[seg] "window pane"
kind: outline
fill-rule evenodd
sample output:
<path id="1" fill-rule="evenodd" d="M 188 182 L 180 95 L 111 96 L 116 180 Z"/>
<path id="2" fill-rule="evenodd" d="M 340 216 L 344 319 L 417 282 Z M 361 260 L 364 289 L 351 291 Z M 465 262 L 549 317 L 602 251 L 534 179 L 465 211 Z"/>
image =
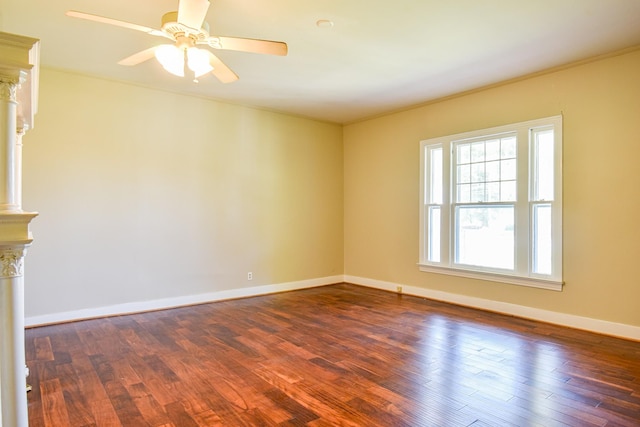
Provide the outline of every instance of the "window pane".
<path id="1" fill-rule="evenodd" d="M 501 201 L 516 201 L 516 181 L 502 181 L 501 184 Z"/>
<path id="2" fill-rule="evenodd" d="M 483 141 L 471 144 L 471 162 L 483 162 L 485 158 L 484 155 L 484 141 Z"/>
<path id="3" fill-rule="evenodd" d="M 498 160 L 500 157 L 500 140 L 496 139 L 494 140 L 490 140 L 486 141 L 485 150 L 485 160 L 487 161 Z"/>
<path id="4" fill-rule="evenodd" d="M 505 159 L 506 158 L 516 158 L 516 136 L 509 136 L 511 137 L 501 138 L 501 158 Z"/>
<path id="5" fill-rule="evenodd" d="M 516 180 L 516 162 L 515 158 L 510 160 L 503 160 L 500 162 L 501 172 L 501 180 Z"/>
<path id="6" fill-rule="evenodd" d="M 485 181 L 485 167 L 484 169 L 485 164 L 483 163 L 479 163 L 475 164 L 471 164 L 471 182 L 475 182 L 476 183 Z"/>
<path id="7" fill-rule="evenodd" d="M 493 181 L 499 181 L 500 179 L 500 162 L 496 161 L 490 161 L 492 162 L 487 162 L 485 166 L 485 173 L 486 181 L 490 182 Z"/>
<path id="8" fill-rule="evenodd" d="M 491 182 L 493 183 L 488 183 L 486 187 L 487 193 L 487 201 L 490 202 L 497 202 L 501 201 L 500 188 L 501 184 L 498 182 Z"/>
<path id="9" fill-rule="evenodd" d="M 430 203 L 438 204 L 442 204 L 443 198 L 443 168 L 442 147 L 430 149 L 430 190 Z"/>
<path id="10" fill-rule="evenodd" d="M 545 130 L 533 130 L 534 156 L 533 162 L 534 164 L 534 185 L 533 200 L 554 200 L 554 133 L 552 128 Z"/>
<path id="11" fill-rule="evenodd" d="M 455 263 L 460 264 L 492 268 L 496 268 L 514 270 L 514 206 L 503 206 L 469 207 L 456 207 L 456 244 Z"/>
<path id="12" fill-rule="evenodd" d="M 465 165 L 461 165 L 457 167 L 457 177 L 458 183 L 467 183 L 471 182 L 471 165 L 467 164 Z"/>
<path id="13" fill-rule="evenodd" d="M 479 184 L 471 184 L 471 200 L 469 200 L 473 203 L 480 202 L 484 202 L 485 200 L 485 185 L 486 184 L 483 183 Z"/>
<path id="14" fill-rule="evenodd" d="M 460 164 L 466 163 L 470 163 L 470 144 L 461 144 L 457 146 L 458 151 L 457 156 L 457 163 Z"/>
<path id="15" fill-rule="evenodd" d="M 470 192 L 470 184 L 465 184 L 461 185 L 457 185 L 457 202 L 460 203 L 466 203 L 470 202 L 471 195 Z"/>
<path id="16" fill-rule="evenodd" d="M 428 251 L 428 260 L 432 262 L 440 262 L 441 221 L 441 207 L 429 207 L 429 212 Z"/>
<path id="17" fill-rule="evenodd" d="M 538 204 L 533 206 L 533 272 L 539 274 L 551 275 L 552 271 L 552 250 L 551 227 L 551 214 L 552 210 L 550 204 Z"/>

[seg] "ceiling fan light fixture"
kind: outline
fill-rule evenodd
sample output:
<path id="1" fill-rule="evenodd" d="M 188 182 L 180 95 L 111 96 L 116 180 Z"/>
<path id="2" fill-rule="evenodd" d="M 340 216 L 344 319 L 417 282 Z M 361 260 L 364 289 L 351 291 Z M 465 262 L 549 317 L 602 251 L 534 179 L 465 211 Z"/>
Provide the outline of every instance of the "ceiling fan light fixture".
<path id="1" fill-rule="evenodd" d="M 166 71 L 174 75 L 181 77 L 185 77 L 185 50 L 173 45 L 161 45 L 156 49 L 155 54 L 156 58 Z M 193 47 L 190 47 L 186 49 L 186 64 L 189 70 L 193 72 L 196 78 L 211 72 L 213 68 L 209 62 L 209 56 L 207 51 Z"/>
<path id="2" fill-rule="evenodd" d="M 165 70 L 172 74 L 180 77 L 184 77 L 184 56 L 182 51 L 174 45 L 159 45 L 155 52 L 155 57 Z"/>
<path id="3" fill-rule="evenodd" d="M 209 55 L 207 51 L 193 47 L 187 48 L 187 65 L 190 70 L 194 72 L 196 78 L 206 74 L 214 70 L 209 61 Z"/>

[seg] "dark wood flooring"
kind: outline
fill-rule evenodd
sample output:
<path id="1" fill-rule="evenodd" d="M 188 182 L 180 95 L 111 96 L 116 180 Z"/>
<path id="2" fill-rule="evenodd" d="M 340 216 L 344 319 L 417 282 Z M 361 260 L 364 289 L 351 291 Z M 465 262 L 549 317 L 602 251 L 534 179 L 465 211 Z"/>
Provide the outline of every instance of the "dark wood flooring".
<path id="1" fill-rule="evenodd" d="M 640 343 L 618 339 L 347 284 L 338 285 L 245 299 L 28 329 L 26 333 L 28 367 L 33 391 L 28 394 L 30 426 L 128 426 L 181 427 L 204 426 L 568 426 L 640 426 Z"/>

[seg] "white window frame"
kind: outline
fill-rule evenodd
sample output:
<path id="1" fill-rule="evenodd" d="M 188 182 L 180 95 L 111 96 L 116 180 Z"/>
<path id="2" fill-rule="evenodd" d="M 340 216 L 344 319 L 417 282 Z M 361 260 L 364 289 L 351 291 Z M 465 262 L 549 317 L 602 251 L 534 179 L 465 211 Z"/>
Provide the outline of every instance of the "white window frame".
<path id="1" fill-rule="evenodd" d="M 420 242 L 418 267 L 421 271 L 444 274 L 561 291 L 563 286 L 562 269 L 562 115 L 424 140 L 420 142 Z M 515 205 L 515 264 L 513 270 L 496 269 L 458 264 L 454 263 L 455 251 L 455 225 L 454 212 L 456 204 L 453 200 L 455 180 L 453 162 L 455 144 L 468 140 L 491 137 L 515 132 L 517 139 L 517 195 Z M 554 132 L 553 161 L 553 200 L 535 199 L 536 189 L 535 171 L 536 167 L 535 142 L 533 138 L 534 132 L 552 128 Z M 534 244 L 534 209 L 541 204 L 551 207 L 551 274 L 538 274 L 534 272 L 535 255 Z M 433 178 L 430 166 L 432 151 L 439 148 L 442 160 L 442 189 L 438 190 L 437 201 L 432 199 L 432 181 L 440 182 L 440 177 Z M 434 238 L 429 233 L 429 209 L 440 210 L 440 234 Z M 439 244 L 438 248 L 430 250 L 430 245 Z"/>

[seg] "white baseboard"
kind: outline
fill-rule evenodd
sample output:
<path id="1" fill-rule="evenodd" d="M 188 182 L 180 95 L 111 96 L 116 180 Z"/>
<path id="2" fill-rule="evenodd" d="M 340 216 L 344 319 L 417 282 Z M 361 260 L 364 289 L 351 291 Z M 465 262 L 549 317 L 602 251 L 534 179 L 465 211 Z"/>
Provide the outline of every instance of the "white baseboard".
<path id="1" fill-rule="evenodd" d="M 404 294 L 436 300 L 515 316 L 598 333 L 636 341 L 640 341 L 640 327 L 551 311 L 514 304 L 456 294 L 401 284 L 354 276 L 344 275 L 344 282 L 388 291 L 397 292 L 397 287 L 401 286 Z"/>
<path id="2" fill-rule="evenodd" d="M 130 303 L 27 317 L 24 324 L 29 327 L 87 319 L 165 309 L 224 300 L 262 295 L 322 286 L 344 282 L 394 292 L 401 286 L 404 294 L 422 297 L 440 301 L 554 324 L 632 340 L 640 341 L 640 327 L 540 309 L 519 305 L 423 288 L 403 284 L 347 275 L 336 275 L 327 277 L 277 284 L 227 290 L 201 294 Z"/>
<path id="3" fill-rule="evenodd" d="M 34 316 L 26 317 L 25 326 L 30 327 L 88 319 L 102 317 L 165 309 L 231 299 L 241 298 L 315 287 L 344 282 L 344 275 L 326 277 L 278 284 L 226 290 L 202 294 L 184 296 L 146 301 L 135 302 L 85 309 Z"/>

